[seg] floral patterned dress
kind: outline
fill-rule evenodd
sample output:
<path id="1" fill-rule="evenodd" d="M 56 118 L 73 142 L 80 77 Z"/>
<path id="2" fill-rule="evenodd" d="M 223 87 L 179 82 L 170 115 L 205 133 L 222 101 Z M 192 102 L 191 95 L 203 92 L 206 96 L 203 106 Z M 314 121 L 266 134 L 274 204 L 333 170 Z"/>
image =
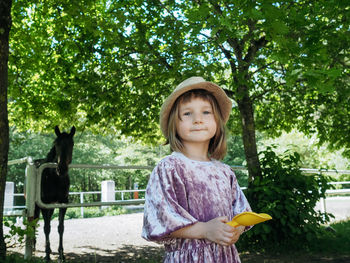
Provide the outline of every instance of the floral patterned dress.
<path id="1" fill-rule="evenodd" d="M 172 154 L 162 159 L 154 169 L 151 175 L 147 186 L 142 237 L 150 241 L 164 244 L 166 253 L 164 262 L 199 262 L 210 263 L 214 262 L 231 263 L 241 262 L 235 245 L 223 246 L 205 239 L 191 239 L 173 238 L 169 236 L 172 232 L 200 221 L 205 222 L 217 217 L 226 216 L 231 220 L 235 215 L 245 211 L 251 211 L 249 204 L 238 184 L 234 173 L 229 166 L 216 160 L 212 160 L 207 162 L 191 160 L 181 153 L 173 152 Z"/>

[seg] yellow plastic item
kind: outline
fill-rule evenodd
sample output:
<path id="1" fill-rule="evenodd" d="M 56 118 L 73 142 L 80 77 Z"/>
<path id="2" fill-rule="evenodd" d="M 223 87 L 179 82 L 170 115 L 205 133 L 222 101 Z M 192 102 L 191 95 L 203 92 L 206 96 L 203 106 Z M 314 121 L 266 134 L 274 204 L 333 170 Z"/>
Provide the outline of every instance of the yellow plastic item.
<path id="1" fill-rule="evenodd" d="M 250 226 L 269 220 L 273 219 L 272 218 L 271 216 L 265 213 L 258 213 L 260 214 L 253 212 L 244 212 L 235 216 L 232 220 L 232 221 L 225 223 L 233 227 L 242 226 Z"/>

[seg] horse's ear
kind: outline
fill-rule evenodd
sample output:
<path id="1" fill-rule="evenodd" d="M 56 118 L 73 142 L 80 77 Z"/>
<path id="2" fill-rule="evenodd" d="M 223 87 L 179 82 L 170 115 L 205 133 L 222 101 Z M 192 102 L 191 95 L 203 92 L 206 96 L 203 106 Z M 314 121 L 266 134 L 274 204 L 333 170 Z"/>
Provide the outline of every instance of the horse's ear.
<path id="1" fill-rule="evenodd" d="M 55 126 L 55 134 L 58 136 L 60 136 L 61 133 L 59 127 L 57 126 Z"/>
<path id="2" fill-rule="evenodd" d="M 76 130 L 75 126 L 72 126 L 70 133 L 70 136 L 73 137 L 75 133 Z"/>

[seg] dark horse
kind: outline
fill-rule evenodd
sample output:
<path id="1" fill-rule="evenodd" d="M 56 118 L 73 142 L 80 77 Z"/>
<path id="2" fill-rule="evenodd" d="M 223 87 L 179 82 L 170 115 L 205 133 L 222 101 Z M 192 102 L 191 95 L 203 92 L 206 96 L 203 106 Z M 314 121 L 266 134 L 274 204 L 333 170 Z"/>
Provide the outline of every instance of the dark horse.
<path id="1" fill-rule="evenodd" d="M 43 203 L 68 203 L 68 198 L 70 182 L 68 172 L 68 167 L 72 160 L 72 155 L 74 143 L 73 138 L 75 131 L 75 127 L 73 126 L 69 134 L 65 132 L 61 133 L 57 125 L 55 129 L 56 138 L 53 146 L 45 159 L 36 161 L 37 166 L 46 163 L 58 163 L 57 168 L 47 168 L 43 170 L 41 184 L 41 198 Z M 34 219 L 39 218 L 41 210 L 44 220 L 44 230 L 46 241 L 46 246 L 45 250 L 46 254 L 45 260 L 50 262 L 50 255 L 51 251 L 49 237 L 51 228 L 50 223 L 54 209 L 43 209 L 36 205 L 34 215 Z M 67 208 L 59 208 L 59 223 L 58 227 L 59 239 L 59 246 L 58 250 L 59 254 L 59 261 L 64 261 L 63 247 L 64 218 Z"/>

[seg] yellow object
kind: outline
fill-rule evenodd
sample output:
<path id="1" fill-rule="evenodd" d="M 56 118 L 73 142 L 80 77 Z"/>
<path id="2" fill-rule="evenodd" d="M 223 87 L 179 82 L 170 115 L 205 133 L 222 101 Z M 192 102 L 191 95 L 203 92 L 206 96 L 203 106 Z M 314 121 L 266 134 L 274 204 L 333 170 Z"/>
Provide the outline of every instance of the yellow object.
<path id="1" fill-rule="evenodd" d="M 250 226 L 269 220 L 273 219 L 272 218 L 270 215 L 263 213 L 248 212 L 244 212 L 235 216 L 232 220 L 232 221 L 225 223 L 233 227 L 242 226 Z"/>

